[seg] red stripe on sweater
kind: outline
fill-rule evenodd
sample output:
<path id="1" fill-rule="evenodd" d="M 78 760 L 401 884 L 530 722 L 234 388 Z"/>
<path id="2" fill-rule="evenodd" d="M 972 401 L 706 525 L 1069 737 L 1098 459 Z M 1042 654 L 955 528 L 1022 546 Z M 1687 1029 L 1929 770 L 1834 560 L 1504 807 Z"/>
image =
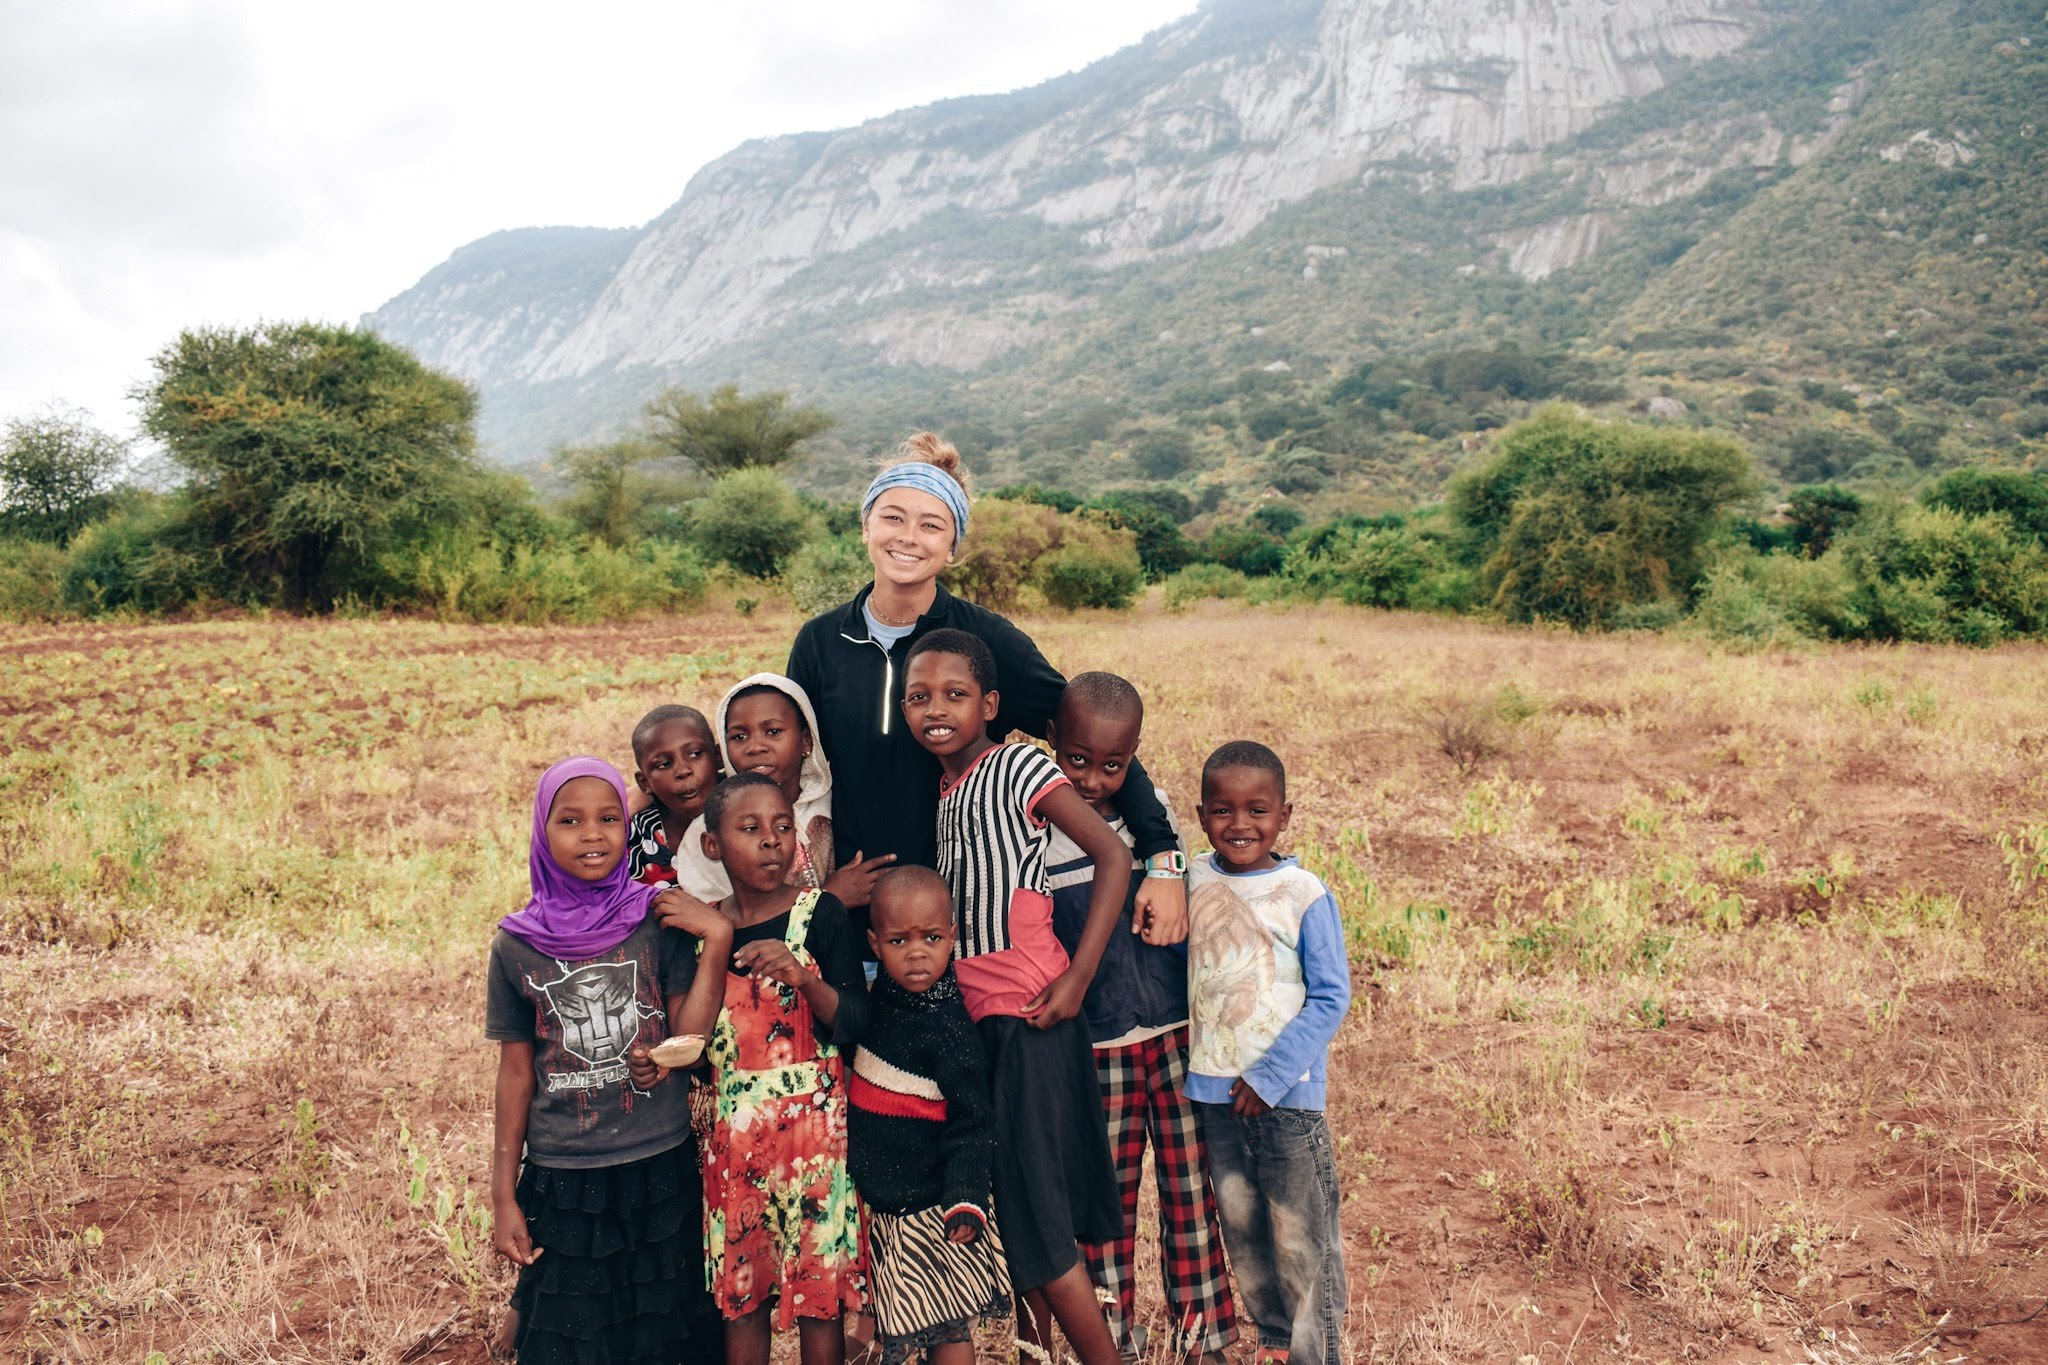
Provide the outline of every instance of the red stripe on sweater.
<path id="1" fill-rule="evenodd" d="M 886 1089 L 877 1085 L 855 1072 L 848 1078 L 848 1099 L 852 1105 L 872 1113 L 938 1122 L 943 1122 L 948 1114 L 944 1100 L 930 1100 Z"/>

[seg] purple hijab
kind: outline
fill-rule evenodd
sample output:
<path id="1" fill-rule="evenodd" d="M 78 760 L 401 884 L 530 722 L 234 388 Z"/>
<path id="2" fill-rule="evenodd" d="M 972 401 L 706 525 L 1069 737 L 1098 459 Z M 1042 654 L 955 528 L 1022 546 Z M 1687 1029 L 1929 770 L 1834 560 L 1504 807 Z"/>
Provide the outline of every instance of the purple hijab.
<path id="1" fill-rule="evenodd" d="M 602 881 L 588 882 L 578 879 L 556 862 L 548 847 L 546 828 L 553 803 L 562 786 L 579 777 L 602 777 L 617 791 L 622 811 L 627 804 L 624 780 L 614 767 L 600 759 L 586 756 L 566 759 L 551 766 L 540 778 L 533 821 L 529 861 L 532 896 L 525 909 L 501 919 L 499 926 L 540 952 L 556 959 L 581 960 L 605 953 L 625 940 L 643 922 L 658 888 L 630 880 L 626 857 Z"/>

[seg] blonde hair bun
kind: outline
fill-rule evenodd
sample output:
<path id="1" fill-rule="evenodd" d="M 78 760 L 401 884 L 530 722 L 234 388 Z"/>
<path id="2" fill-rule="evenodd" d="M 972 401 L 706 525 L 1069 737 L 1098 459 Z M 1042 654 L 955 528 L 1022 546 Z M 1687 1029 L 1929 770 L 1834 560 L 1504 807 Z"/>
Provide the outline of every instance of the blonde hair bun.
<path id="1" fill-rule="evenodd" d="M 963 492 L 971 491 L 969 474 L 956 447 L 936 432 L 920 431 L 904 439 L 896 448 L 884 468 L 912 462 L 929 464 L 945 472 L 959 484 Z"/>

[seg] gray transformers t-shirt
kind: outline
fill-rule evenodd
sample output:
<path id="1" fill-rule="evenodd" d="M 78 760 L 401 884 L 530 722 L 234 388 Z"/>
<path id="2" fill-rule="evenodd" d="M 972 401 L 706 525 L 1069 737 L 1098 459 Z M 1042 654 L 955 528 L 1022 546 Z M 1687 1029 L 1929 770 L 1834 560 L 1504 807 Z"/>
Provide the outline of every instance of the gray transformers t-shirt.
<path id="1" fill-rule="evenodd" d="M 687 992 L 695 972 L 696 940 L 649 917 L 628 938 L 607 953 L 583 961 L 557 961 L 500 929 L 490 950 L 485 1037 L 492 1041 L 533 1042 L 536 1085 L 526 1132 L 526 1161 L 550 1168 L 593 1168 L 637 1161 L 677 1146 L 690 1136 L 686 1076 L 669 1075 L 647 1092 L 634 1088 L 625 1059 L 634 1044 L 653 1045 L 669 1035 L 664 1000 Z"/>

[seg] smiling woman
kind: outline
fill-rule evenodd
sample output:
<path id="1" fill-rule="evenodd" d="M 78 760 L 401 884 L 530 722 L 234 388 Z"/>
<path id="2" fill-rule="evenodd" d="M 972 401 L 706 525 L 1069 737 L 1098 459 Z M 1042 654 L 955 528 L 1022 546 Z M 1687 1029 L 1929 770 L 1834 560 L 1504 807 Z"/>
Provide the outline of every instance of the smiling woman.
<path id="1" fill-rule="evenodd" d="M 940 763 L 917 742 L 899 713 L 905 664 L 916 640 L 936 629 L 960 629 L 986 643 L 994 659 L 999 708 L 986 733 L 998 742 L 1013 732 L 1044 738 L 1066 683 L 1029 637 L 1003 615 L 953 597 L 938 581 L 969 529 L 968 476 L 957 449 L 935 433 L 922 432 L 906 440 L 871 484 L 862 503 L 861 531 L 875 579 L 849 601 L 806 622 L 794 642 L 786 671 L 807 692 L 817 710 L 819 744 L 838 777 L 832 804 L 834 841 L 839 864 L 892 855 L 899 863 L 934 866 Z M 1172 827 L 1142 767 L 1134 762 L 1117 802 L 1143 858 L 1178 848 Z M 1185 921 L 1179 878 L 1149 878 L 1140 893 L 1139 913 L 1174 925 Z"/>

